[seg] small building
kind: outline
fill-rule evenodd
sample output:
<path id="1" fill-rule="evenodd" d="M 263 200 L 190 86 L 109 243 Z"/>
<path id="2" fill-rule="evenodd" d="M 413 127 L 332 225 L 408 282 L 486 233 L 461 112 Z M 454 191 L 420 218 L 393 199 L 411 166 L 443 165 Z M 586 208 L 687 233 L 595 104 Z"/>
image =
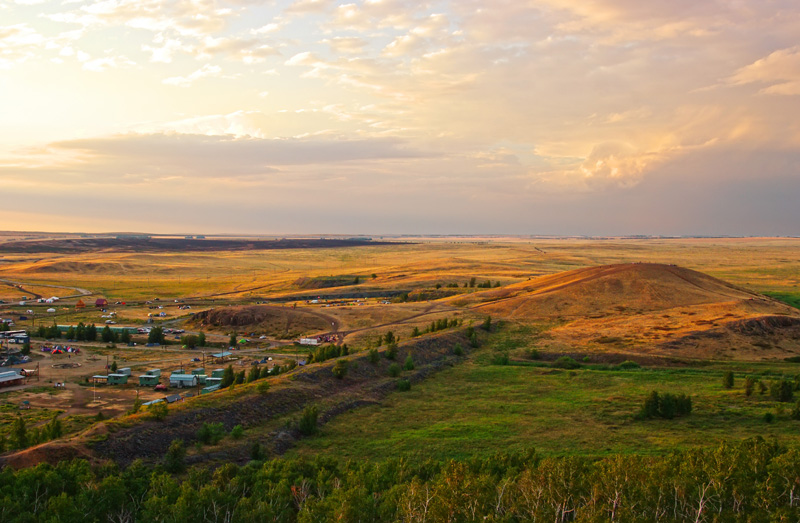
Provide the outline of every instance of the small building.
<path id="1" fill-rule="evenodd" d="M 205 369 L 203 368 L 196 368 L 191 371 L 191 374 L 198 375 L 205 375 Z"/>
<path id="2" fill-rule="evenodd" d="M 15 370 L 0 372 L 0 387 L 9 387 L 24 384 L 25 380 L 25 376 L 19 373 Z"/>
<path id="3" fill-rule="evenodd" d="M 120 373 L 108 374 L 107 381 L 109 385 L 120 385 L 127 384 L 129 375 Z"/>
<path id="4" fill-rule="evenodd" d="M 160 377 L 161 375 L 161 370 L 159 369 L 148 369 L 145 374 Z"/>
<path id="5" fill-rule="evenodd" d="M 181 400 L 181 398 L 180 394 L 175 394 L 173 395 L 169 395 L 164 398 L 167 403 L 173 403 L 177 401 Z"/>
<path id="6" fill-rule="evenodd" d="M 317 338 L 300 338 L 300 343 L 301 345 L 305 345 L 316 346 L 320 344 L 320 340 Z"/>
<path id="7" fill-rule="evenodd" d="M 197 376 L 199 385 L 206 385 L 208 377 L 206 374 L 195 374 L 193 375 Z"/>
<path id="8" fill-rule="evenodd" d="M 83 300 L 79 299 L 75 306 L 76 309 L 84 309 L 86 306 Z"/>
<path id="9" fill-rule="evenodd" d="M 178 374 L 174 373 L 170 375 L 170 387 L 183 388 L 195 387 L 199 384 L 199 380 L 198 376 L 191 374 Z"/>
<path id="10" fill-rule="evenodd" d="M 157 386 L 160 382 L 160 376 L 148 374 L 144 374 L 139 376 L 139 386 Z"/>
<path id="11" fill-rule="evenodd" d="M 123 374 L 129 376 L 131 376 L 131 369 L 126 367 L 127 368 L 124 368 L 118 369 L 117 373 L 119 374 Z"/>
<path id="12" fill-rule="evenodd" d="M 204 394 L 210 393 L 215 391 L 220 390 L 220 386 L 221 385 L 218 384 L 214 385 L 210 385 L 205 387 L 201 389 L 201 395 Z"/>
<path id="13" fill-rule="evenodd" d="M 104 375 L 96 375 L 92 376 L 92 381 L 94 385 L 104 385 L 108 383 L 108 376 Z"/>
<path id="14" fill-rule="evenodd" d="M 226 369 L 213 369 L 212 372 L 211 376 L 214 378 L 223 378 L 225 370 Z"/>
<path id="15" fill-rule="evenodd" d="M 217 360 L 223 360 L 228 357 L 232 355 L 232 352 L 226 351 L 222 351 L 222 352 L 211 354 L 211 357 L 216 359 Z"/>
<path id="16" fill-rule="evenodd" d="M 99 308 L 103 308 L 107 306 L 108 305 L 108 301 L 106 299 L 102 298 L 98 298 L 95 303 L 95 307 Z"/>
<path id="17" fill-rule="evenodd" d="M 204 383 L 208 386 L 217 385 L 221 385 L 222 379 L 221 377 L 207 377 Z"/>

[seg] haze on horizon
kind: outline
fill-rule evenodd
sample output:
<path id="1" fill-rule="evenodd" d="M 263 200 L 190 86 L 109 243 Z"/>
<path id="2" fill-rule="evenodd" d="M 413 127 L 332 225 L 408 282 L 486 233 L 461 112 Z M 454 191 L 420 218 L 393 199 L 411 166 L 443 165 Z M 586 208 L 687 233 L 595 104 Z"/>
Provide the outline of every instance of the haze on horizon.
<path id="1" fill-rule="evenodd" d="M 795 0 L 688 1 L 578 0 L 418 2 L 395 0 L 6 0 L 0 4 L 0 226 L 4 230 L 288 233 L 366 233 L 626 235 L 795 235 L 800 221 L 800 100 L 800 7 Z"/>

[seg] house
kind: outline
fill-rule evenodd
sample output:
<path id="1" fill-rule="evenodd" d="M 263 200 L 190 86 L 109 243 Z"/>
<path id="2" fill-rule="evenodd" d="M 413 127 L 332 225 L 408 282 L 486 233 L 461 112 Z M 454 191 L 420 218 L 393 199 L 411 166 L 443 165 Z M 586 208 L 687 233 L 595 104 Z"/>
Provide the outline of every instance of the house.
<path id="1" fill-rule="evenodd" d="M 108 375 L 107 380 L 108 385 L 120 385 L 127 384 L 129 375 L 128 374 L 114 373 Z"/>
<path id="2" fill-rule="evenodd" d="M 95 307 L 99 308 L 103 308 L 107 306 L 108 305 L 108 301 L 106 299 L 102 298 L 98 298 L 95 303 Z"/>
<path id="3" fill-rule="evenodd" d="M 198 376 L 190 374 L 182 374 L 172 373 L 170 376 L 170 387 L 183 388 L 194 387 L 199 384 L 199 380 Z"/>
<path id="4" fill-rule="evenodd" d="M 79 299 L 75 306 L 76 309 L 82 309 L 86 307 L 85 303 L 81 300 Z"/>
<path id="5" fill-rule="evenodd" d="M 160 382 L 160 376 L 149 374 L 139 375 L 139 386 L 157 386 Z"/>
<path id="6" fill-rule="evenodd" d="M 24 384 L 25 380 L 25 376 L 19 373 L 15 370 L 0 372 L 0 387 L 9 387 Z"/>

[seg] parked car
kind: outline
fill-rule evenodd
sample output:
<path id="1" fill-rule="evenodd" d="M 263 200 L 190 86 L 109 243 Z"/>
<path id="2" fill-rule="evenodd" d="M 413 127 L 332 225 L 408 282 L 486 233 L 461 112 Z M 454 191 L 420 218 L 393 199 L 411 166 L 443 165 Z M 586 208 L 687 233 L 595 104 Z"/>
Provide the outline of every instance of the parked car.
<path id="1" fill-rule="evenodd" d="M 153 390 L 156 391 L 167 391 L 168 389 L 167 385 L 163 384 L 159 384 L 155 386 Z"/>

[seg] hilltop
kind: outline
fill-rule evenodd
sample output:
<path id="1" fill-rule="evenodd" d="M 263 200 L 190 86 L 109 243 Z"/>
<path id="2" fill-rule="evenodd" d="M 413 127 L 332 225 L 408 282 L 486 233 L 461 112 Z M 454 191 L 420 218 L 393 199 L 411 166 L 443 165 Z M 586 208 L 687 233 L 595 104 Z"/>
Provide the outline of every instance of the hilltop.
<path id="1" fill-rule="evenodd" d="M 568 350 L 575 347 L 600 351 L 623 351 L 635 353 L 665 353 L 691 357 L 716 358 L 771 358 L 799 352 L 800 311 L 768 297 L 751 292 L 694 270 L 667 264 L 635 263 L 585 268 L 533 279 L 506 287 L 456 299 L 455 303 L 471 306 L 475 311 L 520 322 L 548 322 L 557 326 L 549 332 L 545 346 L 555 350 Z"/>

